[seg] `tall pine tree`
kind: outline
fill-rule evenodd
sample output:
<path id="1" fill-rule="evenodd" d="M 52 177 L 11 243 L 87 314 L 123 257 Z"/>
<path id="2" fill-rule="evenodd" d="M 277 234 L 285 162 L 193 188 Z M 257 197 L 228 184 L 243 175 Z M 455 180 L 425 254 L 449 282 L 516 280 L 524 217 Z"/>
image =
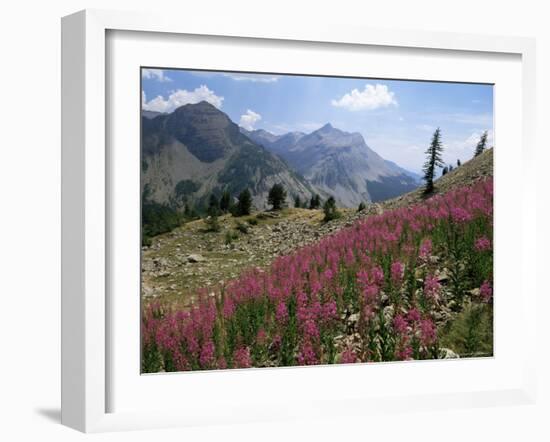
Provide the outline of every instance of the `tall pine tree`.
<path id="1" fill-rule="evenodd" d="M 475 150 L 475 157 L 479 156 L 485 150 L 487 142 L 488 133 L 486 130 L 481 136 Z"/>
<path id="2" fill-rule="evenodd" d="M 430 145 L 426 152 L 427 158 L 423 168 L 424 176 L 423 178 L 426 182 L 425 193 L 428 194 L 433 192 L 434 186 L 433 182 L 435 173 L 435 167 L 443 167 L 444 164 L 441 156 L 443 149 L 441 142 L 441 137 L 440 130 L 441 129 L 437 128 L 433 135 L 433 137 Z"/>

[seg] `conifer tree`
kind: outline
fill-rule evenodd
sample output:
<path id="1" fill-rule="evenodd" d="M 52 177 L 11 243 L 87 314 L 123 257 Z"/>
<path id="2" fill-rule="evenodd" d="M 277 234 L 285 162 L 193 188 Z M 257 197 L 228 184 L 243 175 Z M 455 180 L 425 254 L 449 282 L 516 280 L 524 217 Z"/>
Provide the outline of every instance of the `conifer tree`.
<path id="1" fill-rule="evenodd" d="M 219 205 L 222 212 L 225 213 L 229 212 L 231 208 L 231 196 L 228 190 L 226 188 L 222 194 Z"/>
<path id="2" fill-rule="evenodd" d="M 248 189 L 244 189 L 239 195 L 237 205 L 235 209 L 235 216 L 242 216 L 249 215 L 251 210 L 252 200 L 251 194 Z"/>
<path id="3" fill-rule="evenodd" d="M 486 130 L 481 136 L 475 150 L 475 157 L 479 156 L 485 150 L 487 142 L 488 133 Z"/>
<path id="4" fill-rule="evenodd" d="M 217 197 L 213 194 L 211 194 L 209 200 L 209 204 L 208 209 L 207 211 L 209 216 L 215 216 L 219 215 L 220 208 L 219 203 Z"/>
<path id="5" fill-rule="evenodd" d="M 294 197 L 294 207 L 297 208 L 301 208 L 302 204 L 299 194 Z"/>
<path id="6" fill-rule="evenodd" d="M 272 205 L 273 210 L 280 210 L 283 206 L 287 195 L 285 190 L 282 184 L 274 184 L 270 190 L 268 196 L 268 204 Z"/>
<path id="7" fill-rule="evenodd" d="M 427 158 L 423 168 L 424 175 L 423 179 L 426 181 L 425 194 L 433 192 L 434 188 L 433 179 L 434 181 L 435 169 L 437 167 L 443 167 L 442 153 L 443 149 L 441 142 L 440 128 L 437 128 L 433 135 L 431 143 L 426 152 Z"/>
<path id="8" fill-rule="evenodd" d="M 320 198 L 318 194 L 315 194 L 314 196 L 313 194 L 310 200 L 310 204 L 309 208 L 312 209 L 318 209 L 320 206 Z"/>
<path id="9" fill-rule="evenodd" d="M 334 197 L 330 196 L 324 204 L 323 207 L 325 218 L 324 216 L 324 221 L 327 222 L 340 217 L 341 215 L 339 211 L 337 210 L 336 203 Z"/>

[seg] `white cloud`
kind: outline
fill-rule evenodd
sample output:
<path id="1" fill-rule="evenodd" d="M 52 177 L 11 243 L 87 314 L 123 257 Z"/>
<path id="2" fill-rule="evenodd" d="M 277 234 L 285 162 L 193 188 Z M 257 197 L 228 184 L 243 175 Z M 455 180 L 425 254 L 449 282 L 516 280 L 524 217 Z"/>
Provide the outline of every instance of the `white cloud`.
<path id="1" fill-rule="evenodd" d="M 351 111 L 368 110 L 372 110 L 393 105 L 393 106 L 397 106 L 398 104 L 394 96 L 394 92 L 391 92 L 386 85 L 378 84 L 374 85 L 370 84 L 366 84 L 364 90 L 353 89 L 351 92 L 347 93 L 337 100 L 332 100 L 331 104 L 336 107 L 341 107 Z"/>
<path id="2" fill-rule="evenodd" d="M 249 109 L 248 109 L 245 114 L 241 115 L 239 125 L 247 130 L 253 130 L 254 128 L 255 123 L 262 119 L 261 115 Z"/>
<path id="3" fill-rule="evenodd" d="M 167 99 L 166 99 L 160 95 L 146 102 L 145 93 L 142 91 L 142 109 L 147 110 L 168 113 L 185 104 L 194 104 L 203 101 L 208 102 L 218 108 L 221 108 L 223 103 L 224 97 L 217 95 L 205 85 L 202 85 L 192 91 L 181 89 L 171 92 Z"/>
<path id="4" fill-rule="evenodd" d="M 236 81 L 247 81 L 251 82 L 272 83 L 277 82 L 279 78 L 278 76 L 269 75 L 265 74 L 257 74 L 235 73 L 224 73 L 223 76 L 228 77 Z"/>
<path id="5" fill-rule="evenodd" d="M 163 70 L 161 69 L 153 69 L 143 68 L 142 71 L 142 78 L 148 79 L 152 79 L 156 80 L 160 82 L 170 82 L 173 80 L 172 79 L 165 75 Z"/>

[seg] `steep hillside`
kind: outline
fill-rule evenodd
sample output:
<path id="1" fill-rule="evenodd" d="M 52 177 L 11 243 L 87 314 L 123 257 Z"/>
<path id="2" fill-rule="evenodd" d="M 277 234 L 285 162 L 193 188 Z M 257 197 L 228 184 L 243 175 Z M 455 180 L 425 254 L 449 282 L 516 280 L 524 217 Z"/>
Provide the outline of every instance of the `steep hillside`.
<path id="1" fill-rule="evenodd" d="M 362 202 L 377 202 L 400 195 L 417 187 L 418 181 L 414 174 L 409 173 L 394 163 L 384 159 L 367 146 L 361 134 L 344 132 L 328 124 L 309 134 L 294 132 L 278 136 L 259 130 L 245 133 L 252 139 L 283 158 L 289 165 L 306 178 L 311 185 L 323 192 L 335 197 L 339 206 L 348 207 L 355 207 Z"/>
<path id="2" fill-rule="evenodd" d="M 309 199 L 313 192 L 306 181 L 292 170 L 279 158 L 241 133 L 238 126 L 230 120 L 228 116 L 209 103 L 201 102 L 180 107 L 170 114 L 163 114 L 153 117 L 142 117 L 142 191 L 150 201 L 181 209 L 187 204 L 197 207 L 204 207 L 212 193 L 219 196 L 226 188 L 234 198 L 246 187 L 252 192 L 254 206 L 258 209 L 265 209 L 268 190 L 274 183 L 281 183 L 289 192 L 289 203 L 291 197 L 297 195 L 303 200 Z"/>
<path id="3" fill-rule="evenodd" d="M 317 242 L 321 239 L 370 215 L 382 213 L 386 210 L 413 205 L 426 200 L 420 189 L 388 201 L 370 204 L 361 212 L 351 209 L 343 209 L 341 218 L 324 224 L 322 210 L 288 209 L 278 213 L 262 212 L 244 218 L 220 217 L 221 232 L 217 233 L 206 233 L 204 221 L 200 220 L 186 224 L 169 233 L 153 238 L 152 246 L 143 250 L 143 296 L 165 298 L 187 305 L 195 299 L 188 293 L 199 287 L 208 287 L 238 275 L 240 271 L 251 266 L 267 266 L 278 256 L 289 253 L 299 247 Z M 481 179 L 492 176 L 493 170 L 493 151 L 491 149 L 435 181 L 435 194 L 441 194 L 473 183 Z"/>

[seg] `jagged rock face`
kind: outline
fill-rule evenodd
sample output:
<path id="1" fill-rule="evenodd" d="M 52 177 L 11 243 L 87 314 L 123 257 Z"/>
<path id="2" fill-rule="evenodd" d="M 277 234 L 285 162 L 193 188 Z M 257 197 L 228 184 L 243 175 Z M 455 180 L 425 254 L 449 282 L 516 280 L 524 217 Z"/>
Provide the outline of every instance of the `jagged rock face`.
<path id="1" fill-rule="evenodd" d="M 176 109 L 173 113 L 142 117 L 142 190 L 150 200 L 180 208 L 186 204 L 197 205 L 204 205 L 212 192 L 219 196 L 225 188 L 235 197 L 246 187 L 252 192 L 254 206 L 258 209 L 264 209 L 267 204 L 267 195 L 270 187 L 276 183 L 281 183 L 287 189 L 289 202 L 295 194 L 304 200 L 311 198 L 312 189 L 304 179 L 294 172 L 280 158 L 254 142 L 241 132 L 236 124 L 231 121 L 227 115 L 208 103 L 203 102 L 196 104 L 189 104 Z"/>
<path id="2" fill-rule="evenodd" d="M 291 133 L 280 136 L 274 136 L 263 131 L 255 131 L 247 133 L 250 138 L 281 156 L 292 167 L 317 189 L 323 193 L 333 195 L 341 206 L 352 207 L 366 201 L 379 201 L 400 195 L 418 187 L 418 180 L 395 164 L 384 159 L 374 151 L 368 147 L 360 133 L 348 133 L 335 128 L 328 124 L 318 130 L 306 135 L 301 133 Z"/>

